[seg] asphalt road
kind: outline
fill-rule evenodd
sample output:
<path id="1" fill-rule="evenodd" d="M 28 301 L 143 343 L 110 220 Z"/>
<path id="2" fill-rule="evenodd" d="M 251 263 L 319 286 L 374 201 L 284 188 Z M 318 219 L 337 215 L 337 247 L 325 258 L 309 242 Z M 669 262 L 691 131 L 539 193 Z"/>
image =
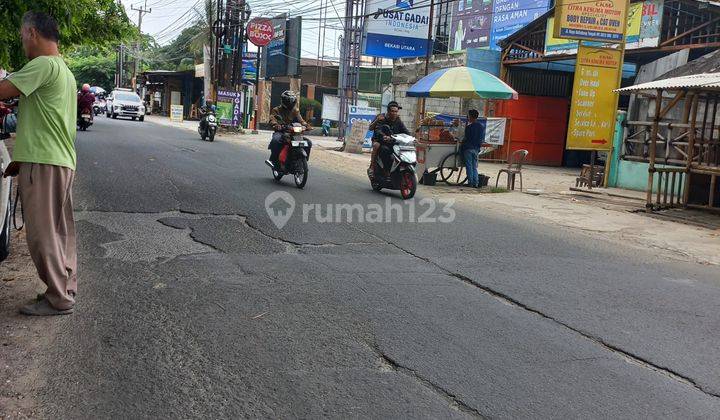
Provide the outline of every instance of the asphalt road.
<path id="1" fill-rule="evenodd" d="M 300 192 L 288 181 L 274 183 L 258 149 L 222 140 L 203 144 L 193 132 L 146 123 L 99 119 L 89 132 L 78 134 L 79 164 L 75 194 L 80 250 L 80 287 L 76 314 L 56 320 L 50 349 L 36 357 L 41 379 L 36 395 L 47 418 L 465 418 L 718 418 L 720 411 L 720 277 L 716 268 L 670 261 L 571 231 L 540 225 L 516 215 L 475 208 L 470 200 L 459 199 L 448 212 L 441 202 L 429 217 L 455 217 L 453 222 L 420 223 L 408 221 L 409 205 L 393 194 L 372 193 L 366 180 L 312 163 L 308 187 Z M 361 211 L 382 208 L 375 218 L 386 218 L 389 204 L 403 212 L 403 222 L 347 222 L 347 209 L 338 220 L 322 221 L 333 204 L 361 204 Z M 266 213 L 266 197 L 277 190 L 292 194 L 296 211 L 281 230 Z M 415 199 L 417 217 L 432 206 L 422 190 Z"/>

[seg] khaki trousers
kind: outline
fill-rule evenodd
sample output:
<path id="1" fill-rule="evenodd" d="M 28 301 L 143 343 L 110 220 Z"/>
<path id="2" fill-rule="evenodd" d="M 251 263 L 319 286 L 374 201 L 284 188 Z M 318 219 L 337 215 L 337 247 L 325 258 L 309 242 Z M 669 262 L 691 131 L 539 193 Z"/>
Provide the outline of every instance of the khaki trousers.
<path id="1" fill-rule="evenodd" d="M 71 309 L 75 303 L 74 296 L 77 290 L 77 262 L 75 225 L 73 215 L 72 188 L 74 177 L 74 171 L 68 168 L 59 166 L 33 163 L 21 163 L 18 182 L 24 215 L 28 248 L 40 278 L 47 286 L 45 297 L 53 307 L 59 310 Z"/>

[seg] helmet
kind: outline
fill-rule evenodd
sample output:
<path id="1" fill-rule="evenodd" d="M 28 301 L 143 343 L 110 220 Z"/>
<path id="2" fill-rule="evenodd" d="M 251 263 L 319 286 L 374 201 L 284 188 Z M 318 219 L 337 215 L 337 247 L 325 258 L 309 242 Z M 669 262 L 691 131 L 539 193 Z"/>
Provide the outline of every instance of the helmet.
<path id="1" fill-rule="evenodd" d="M 90 92 L 90 85 L 86 83 L 82 85 L 82 92 L 86 93 L 89 92 Z"/>
<path id="2" fill-rule="evenodd" d="M 281 102 L 282 106 L 289 110 L 294 108 L 297 102 L 297 95 L 293 92 L 288 90 L 288 91 L 283 92 L 281 95 Z"/>

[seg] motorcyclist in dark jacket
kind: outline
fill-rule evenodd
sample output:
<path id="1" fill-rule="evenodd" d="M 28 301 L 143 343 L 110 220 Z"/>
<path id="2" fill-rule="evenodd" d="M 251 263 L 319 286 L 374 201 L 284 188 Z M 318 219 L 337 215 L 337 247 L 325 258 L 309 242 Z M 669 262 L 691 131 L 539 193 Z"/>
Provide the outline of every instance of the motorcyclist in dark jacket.
<path id="1" fill-rule="evenodd" d="M 379 114 L 371 124 L 369 128 L 373 133 L 373 145 L 372 149 L 370 167 L 368 171 L 371 177 L 374 175 L 378 152 L 387 153 L 391 150 L 387 147 L 382 148 L 381 146 L 387 145 L 391 135 L 398 134 L 405 134 L 410 135 L 409 131 L 399 117 L 400 106 L 397 102 L 391 101 L 387 106 L 387 112 L 384 114 Z M 381 129 L 385 126 L 389 127 L 389 132 L 385 132 Z"/>
<path id="2" fill-rule="evenodd" d="M 283 128 L 289 124 L 298 123 L 309 129 L 310 125 L 302 118 L 299 111 L 296 107 L 297 101 L 297 97 L 295 93 L 291 91 L 284 91 L 281 96 L 281 105 L 271 109 L 269 122 L 275 131 L 269 144 L 268 148 L 271 152 L 269 161 L 275 166 L 277 166 L 279 156 L 283 146 Z M 308 157 L 312 143 L 308 140 L 309 145 L 307 149 Z"/>

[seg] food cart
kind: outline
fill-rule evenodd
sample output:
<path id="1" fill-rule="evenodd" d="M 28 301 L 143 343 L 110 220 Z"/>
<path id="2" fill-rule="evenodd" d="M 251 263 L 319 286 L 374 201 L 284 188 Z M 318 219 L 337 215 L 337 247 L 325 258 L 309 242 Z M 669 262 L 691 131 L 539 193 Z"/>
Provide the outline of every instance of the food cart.
<path id="1" fill-rule="evenodd" d="M 460 143 L 463 139 L 466 117 L 440 114 L 426 114 L 418 127 L 417 139 L 418 161 L 417 171 L 421 174 L 438 174 L 441 181 L 454 185 L 459 185 L 465 182 L 464 162 L 459 151 Z M 418 81 L 407 92 L 408 97 L 420 97 L 445 98 L 454 97 L 476 99 L 493 99 L 498 100 L 517 99 L 517 92 L 496 77 L 481 70 L 465 67 L 456 67 L 436 71 Z M 480 151 L 481 156 L 492 152 L 495 147 L 487 144 Z M 503 121 L 502 130 L 506 129 Z"/>

